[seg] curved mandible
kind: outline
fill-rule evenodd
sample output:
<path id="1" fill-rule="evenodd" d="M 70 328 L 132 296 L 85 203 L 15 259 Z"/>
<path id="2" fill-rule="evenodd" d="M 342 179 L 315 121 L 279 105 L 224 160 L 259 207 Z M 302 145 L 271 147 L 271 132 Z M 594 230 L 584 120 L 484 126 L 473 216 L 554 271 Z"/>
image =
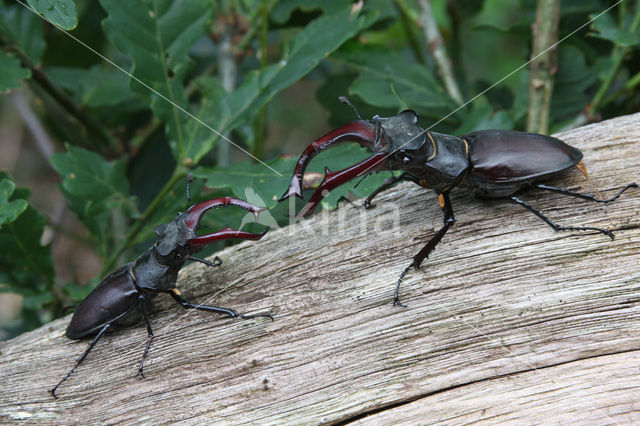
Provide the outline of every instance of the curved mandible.
<path id="1" fill-rule="evenodd" d="M 311 160 L 320 152 L 332 146 L 345 141 L 353 141 L 358 142 L 361 146 L 373 149 L 378 136 L 378 126 L 371 122 L 363 120 L 357 120 L 329 132 L 316 140 L 304 150 L 296 165 L 289 187 L 278 201 L 282 201 L 292 196 L 303 198 L 302 193 L 302 181 L 305 170 Z"/>
<path id="2" fill-rule="evenodd" d="M 236 230 L 226 226 L 226 227 L 216 232 L 190 239 L 187 243 L 190 250 L 195 252 L 216 241 L 228 239 L 260 240 L 269 230 L 268 227 L 260 233 L 253 233 Z"/>
<path id="3" fill-rule="evenodd" d="M 205 212 L 213 208 L 223 208 L 231 205 L 242 208 L 252 213 L 257 220 L 260 211 L 267 210 L 263 207 L 258 207 L 245 201 L 231 197 L 219 197 L 221 198 L 216 198 L 199 203 L 192 206 L 186 211 L 185 223 L 191 230 L 195 231 L 201 220 Z"/>
<path id="4" fill-rule="evenodd" d="M 339 171 L 333 172 L 326 168 L 323 180 L 313 194 L 309 201 L 298 214 L 298 216 L 307 217 L 311 215 L 322 199 L 328 195 L 328 193 L 337 187 L 357 177 L 362 176 L 375 171 L 389 170 L 385 160 L 388 154 L 382 153 L 378 153 L 352 166 Z"/>

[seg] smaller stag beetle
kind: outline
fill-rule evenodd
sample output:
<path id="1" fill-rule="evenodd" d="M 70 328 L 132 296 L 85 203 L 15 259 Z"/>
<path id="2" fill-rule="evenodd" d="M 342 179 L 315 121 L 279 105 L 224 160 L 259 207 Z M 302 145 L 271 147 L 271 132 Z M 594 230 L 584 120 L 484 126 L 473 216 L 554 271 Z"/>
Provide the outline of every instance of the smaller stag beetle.
<path id="1" fill-rule="evenodd" d="M 372 156 L 348 168 L 335 172 L 327 170 L 321 183 L 298 215 L 305 217 L 311 215 L 321 200 L 333 189 L 357 177 L 380 171 L 403 171 L 400 175 L 389 179 L 365 199 L 364 208 L 371 208 L 373 197 L 404 179 L 436 192 L 444 217 L 444 224 L 417 254 L 401 274 L 395 288 L 394 303 L 403 306 L 399 301 L 399 288 L 404 277 L 413 266 L 416 270 L 434 249 L 454 222 L 454 216 L 448 193 L 452 188 L 463 185 L 477 197 L 500 198 L 516 203 L 536 215 L 555 230 L 597 231 L 614 239 L 613 233 L 605 229 L 583 226 L 560 226 L 514 194 L 531 187 L 602 203 L 614 201 L 629 187 L 638 187 L 636 183 L 630 183 L 609 199 L 599 199 L 594 196 L 538 183 L 574 166 L 588 178 L 581 151 L 554 137 L 517 131 L 489 130 L 476 131 L 459 137 L 424 130 L 418 124 L 418 115 L 409 109 L 392 118 L 375 116 L 369 121 L 363 120 L 357 110 L 345 97 L 338 98 L 354 110 L 359 119 L 334 130 L 317 139 L 304 150 L 297 163 L 289 187 L 280 200 L 293 196 L 302 198 L 302 179 L 307 165 L 316 154 L 343 141 L 354 141 L 374 151 Z"/>
<path id="2" fill-rule="evenodd" d="M 147 316 L 151 305 L 151 299 L 159 293 L 169 293 L 184 309 L 191 308 L 222 314 L 234 318 L 272 317 L 270 313 L 251 315 L 240 314 L 232 309 L 191 303 L 183 297 L 175 285 L 178 273 L 187 260 L 199 261 L 214 268 L 222 263 L 217 256 L 213 262 L 191 256 L 214 241 L 229 239 L 260 240 L 269 229 L 257 234 L 236 230 L 226 227 L 216 232 L 200 236 L 196 234 L 202 217 L 208 209 L 236 206 L 253 213 L 256 218 L 263 209 L 241 200 L 229 197 L 222 197 L 209 200 L 193 205 L 184 213 L 179 213 L 173 221 L 156 227 L 157 242 L 136 260 L 117 269 L 101 281 L 97 287 L 78 305 L 66 331 L 66 336 L 71 339 L 80 339 L 91 336 L 95 336 L 84 353 L 78 358 L 74 366 L 67 374 L 50 392 L 55 399 L 57 388 L 71 376 L 104 334 L 117 328 L 140 322 L 140 316 L 146 325 L 148 337 L 145 349 L 137 372 L 143 377 L 143 368 L 154 334 Z"/>

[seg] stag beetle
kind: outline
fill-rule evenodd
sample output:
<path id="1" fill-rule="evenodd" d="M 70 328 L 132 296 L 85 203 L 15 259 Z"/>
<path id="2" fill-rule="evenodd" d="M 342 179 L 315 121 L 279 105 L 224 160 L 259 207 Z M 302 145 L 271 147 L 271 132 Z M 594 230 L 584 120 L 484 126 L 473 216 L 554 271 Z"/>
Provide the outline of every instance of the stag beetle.
<path id="1" fill-rule="evenodd" d="M 241 200 L 229 197 L 222 197 L 209 200 L 193 205 L 185 213 L 179 213 L 175 219 L 168 223 L 156 227 L 157 242 L 136 260 L 117 269 L 101 281 L 97 287 L 78 305 L 66 331 L 66 336 L 71 339 L 80 339 L 90 336 L 95 336 L 84 353 L 78 358 L 74 366 L 58 384 L 49 391 L 53 397 L 58 398 L 55 393 L 58 387 L 71 376 L 78 366 L 82 363 L 101 337 L 108 331 L 138 322 L 141 316 L 146 325 L 148 337 L 145 349 L 137 372 L 143 377 L 143 366 L 154 335 L 147 314 L 151 306 L 151 300 L 159 293 L 167 293 L 185 309 L 192 308 L 240 318 L 268 317 L 272 319 L 271 313 L 248 315 L 238 313 L 232 309 L 191 303 L 183 297 L 176 287 L 177 274 L 187 260 L 198 261 L 212 267 L 220 266 L 221 261 L 217 256 L 214 262 L 191 256 L 216 240 L 235 239 L 260 240 L 266 233 L 268 228 L 257 234 L 236 230 L 226 227 L 216 232 L 199 236 L 196 231 L 205 212 L 213 208 L 236 206 L 253 213 L 256 218 L 263 209 Z"/>
<path id="2" fill-rule="evenodd" d="M 416 270 L 434 249 L 455 221 L 448 191 L 457 186 L 467 187 L 477 197 L 502 198 L 517 204 L 536 215 L 555 230 L 597 231 L 614 239 L 613 233 L 606 229 L 584 226 L 560 226 L 516 195 L 520 191 L 531 187 L 602 203 L 614 201 L 630 187 L 638 187 L 636 183 L 630 183 L 609 199 L 600 199 L 590 194 L 583 194 L 540 183 L 538 183 L 572 167 L 576 167 L 588 178 L 587 168 L 582 161 L 582 152 L 556 138 L 544 135 L 516 131 L 490 130 L 475 131 L 458 137 L 425 130 L 419 126 L 417 112 L 406 110 L 393 117 L 374 116 L 370 121 L 363 120 L 357 110 L 345 97 L 338 98 L 354 110 L 359 119 L 323 135 L 306 148 L 298 160 L 289 187 L 280 199 L 282 201 L 292 196 L 302 198 L 302 179 L 307 165 L 316 154 L 336 144 L 346 141 L 354 141 L 374 151 L 372 156 L 348 168 L 334 172 L 326 169 L 324 178 L 298 216 L 309 217 L 320 201 L 333 189 L 357 177 L 380 171 L 403 171 L 400 175 L 390 178 L 365 199 L 364 208 L 371 208 L 373 197 L 404 179 L 435 192 L 444 215 L 444 224 L 418 253 L 400 275 L 394 293 L 394 304 L 404 306 L 399 300 L 399 288 L 404 277 L 413 266 Z"/>

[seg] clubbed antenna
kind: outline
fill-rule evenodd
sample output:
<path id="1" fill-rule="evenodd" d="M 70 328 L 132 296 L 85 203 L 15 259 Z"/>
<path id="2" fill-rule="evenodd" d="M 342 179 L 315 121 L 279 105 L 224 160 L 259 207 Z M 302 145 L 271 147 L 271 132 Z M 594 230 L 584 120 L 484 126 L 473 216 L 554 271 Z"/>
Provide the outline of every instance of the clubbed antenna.
<path id="1" fill-rule="evenodd" d="M 338 99 L 343 103 L 349 106 L 355 113 L 358 118 L 358 119 L 362 120 L 362 118 L 359 112 L 354 105 L 350 102 L 348 98 L 344 96 L 340 96 Z"/>

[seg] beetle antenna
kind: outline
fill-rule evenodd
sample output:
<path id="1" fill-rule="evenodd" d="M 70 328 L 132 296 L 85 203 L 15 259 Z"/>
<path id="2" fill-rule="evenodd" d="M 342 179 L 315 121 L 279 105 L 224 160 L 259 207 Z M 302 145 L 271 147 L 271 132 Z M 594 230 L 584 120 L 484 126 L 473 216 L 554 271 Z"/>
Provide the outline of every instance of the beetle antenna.
<path id="1" fill-rule="evenodd" d="M 362 120 L 362 118 L 359 112 L 355 106 L 351 103 L 347 97 L 343 96 L 339 96 L 338 98 L 340 101 L 341 102 L 349 106 L 355 113 L 358 118 L 358 119 Z"/>
<path id="2" fill-rule="evenodd" d="M 189 173 L 187 177 L 186 196 L 189 203 L 191 202 L 190 191 L 190 184 L 193 180 L 192 173 Z"/>
<path id="3" fill-rule="evenodd" d="M 354 185 L 354 188 L 357 188 L 365 179 L 371 175 L 371 172 L 366 174 Z"/>

